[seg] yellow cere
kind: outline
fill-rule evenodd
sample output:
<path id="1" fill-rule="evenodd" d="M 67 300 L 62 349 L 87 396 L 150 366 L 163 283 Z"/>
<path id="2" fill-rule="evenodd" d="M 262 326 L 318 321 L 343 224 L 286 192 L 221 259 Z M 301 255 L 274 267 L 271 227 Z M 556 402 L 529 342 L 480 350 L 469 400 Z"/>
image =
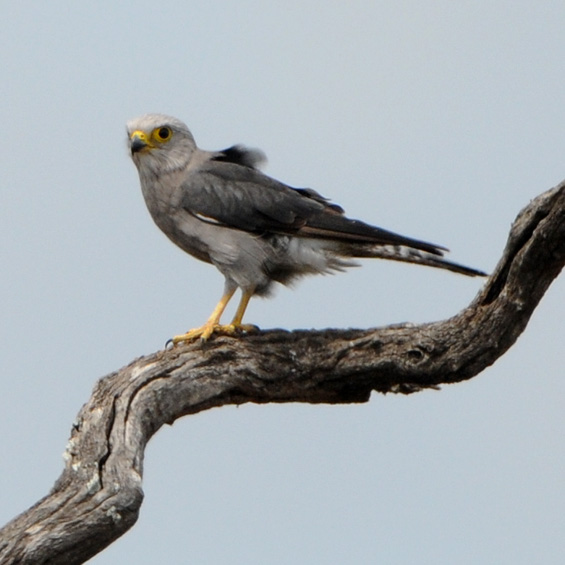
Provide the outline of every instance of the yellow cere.
<path id="1" fill-rule="evenodd" d="M 137 139 L 149 146 L 153 146 L 150 142 L 146 133 L 140 130 L 135 130 L 130 136 L 130 138 L 133 142 L 133 140 Z"/>

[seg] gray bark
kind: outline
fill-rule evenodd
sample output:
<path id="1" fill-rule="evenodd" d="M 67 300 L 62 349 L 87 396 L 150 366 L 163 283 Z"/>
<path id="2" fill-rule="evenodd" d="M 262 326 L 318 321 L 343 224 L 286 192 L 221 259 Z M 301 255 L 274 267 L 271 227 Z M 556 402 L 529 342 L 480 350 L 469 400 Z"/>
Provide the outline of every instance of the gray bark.
<path id="1" fill-rule="evenodd" d="M 235 338 L 218 336 L 204 345 L 185 345 L 148 355 L 99 380 L 90 398 L 80 411 L 67 446 L 65 469 L 49 494 L 0 530 L 0 564 L 76 564 L 93 557 L 135 524 L 143 497 L 142 484 L 144 449 L 151 436 L 164 424 L 170 424 L 180 417 L 227 404 L 283 402 L 335 403 L 367 403 L 372 392 L 410 393 L 470 379 L 490 365 L 510 347 L 525 328 L 534 309 L 565 263 L 565 182 L 535 199 L 520 213 L 512 227 L 506 249 L 494 273 L 470 305 L 449 320 L 421 325 L 403 325 L 365 330 L 286 331 L 276 330 Z"/>

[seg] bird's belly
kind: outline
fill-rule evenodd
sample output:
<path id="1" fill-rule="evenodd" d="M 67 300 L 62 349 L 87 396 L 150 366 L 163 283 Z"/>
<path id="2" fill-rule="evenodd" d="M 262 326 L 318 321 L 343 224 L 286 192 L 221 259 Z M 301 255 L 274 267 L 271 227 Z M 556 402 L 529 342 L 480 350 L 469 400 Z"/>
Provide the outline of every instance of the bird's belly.
<path id="1" fill-rule="evenodd" d="M 165 234 L 169 239 L 184 251 L 196 258 L 205 262 L 211 263 L 209 239 L 202 232 L 201 222 L 196 218 L 184 211 L 178 212 L 152 214 L 154 220 L 157 225 Z"/>

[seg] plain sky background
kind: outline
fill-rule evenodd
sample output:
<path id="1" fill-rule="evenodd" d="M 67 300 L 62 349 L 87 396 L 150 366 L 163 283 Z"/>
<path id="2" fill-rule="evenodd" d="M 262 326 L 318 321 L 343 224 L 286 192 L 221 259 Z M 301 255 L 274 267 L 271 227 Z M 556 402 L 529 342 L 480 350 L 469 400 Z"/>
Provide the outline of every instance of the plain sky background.
<path id="1" fill-rule="evenodd" d="M 263 149 L 270 159 L 265 172 L 292 185 L 312 187 L 344 206 L 348 214 L 410 236 L 449 246 L 453 260 L 491 271 L 501 255 L 512 220 L 531 198 L 565 179 L 565 6 L 564 2 L 485 1 L 217 2 L 24 2 L 2 2 L 0 22 L 1 51 L 0 218 L 1 277 L 0 520 L 3 524 L 47 493 L 62 470 L 62 457 L 73 420 L 99 377 L 161 347 L 169 337 L 204 322 L 221 294 L 224 280 L 216 270 L 178 251 L 153 225 L 141 196 L 137 174 L 126 150 L 125 121 L 144 112 L 164 112 L 185 120 L 202 148 L 219 149 L 240 142 Z M 563 277 L 550 288 L 521 338 L 495 365 L 469 382 L 410 396 L 376 395 L 360 406 L 254 405 L 217 409 L 177 421 L 154 436 L 145 453 L 144 500 L 137 525 L 90 563 L 307 564 L 560 564 L 565 562 L 564 338 L 565 284 Z M 445 319 L 468 305 L 483 281 L 419 267 L 371 261 L 344 275 L 306 279 L 294 289 L 280 289 L 273 300 L 253 300 L 245 320 L 265 328 L 364 327 Z"/>

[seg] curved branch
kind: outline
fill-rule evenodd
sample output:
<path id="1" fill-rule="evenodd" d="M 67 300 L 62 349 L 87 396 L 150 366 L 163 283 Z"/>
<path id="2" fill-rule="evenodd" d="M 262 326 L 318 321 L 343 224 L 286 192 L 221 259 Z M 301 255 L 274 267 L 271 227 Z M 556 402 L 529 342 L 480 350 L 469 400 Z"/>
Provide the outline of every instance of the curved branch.
<path id="1" fill-rule="evenodd" d="M 239 338 L 219 337 L 203 346 L 193 344 L 162 351 L 139 359 L 98 381 L 91 398 L 79 413 L 66 450 L 66 467 L 49 494 L 0 530 L 0 564 L 72 564 L 85 562 L 134 525 L 144 495 L 141 487 L 145 444 L 161 426 L 185 415 L 228 404 L 282 402 L 339 403 L 367 402 L 372 391 L 406 393 L 472 378 L 496 360 L 516 341 L 547 288 L 565 265 L 565 182 L 533 200 L 519 215 L 513 224 L 503 257 L 483 289 L 466 309 L 448 320 L 416 326 L 407 324 L 368 330 L 283 331 L 275 330 Z"/>

